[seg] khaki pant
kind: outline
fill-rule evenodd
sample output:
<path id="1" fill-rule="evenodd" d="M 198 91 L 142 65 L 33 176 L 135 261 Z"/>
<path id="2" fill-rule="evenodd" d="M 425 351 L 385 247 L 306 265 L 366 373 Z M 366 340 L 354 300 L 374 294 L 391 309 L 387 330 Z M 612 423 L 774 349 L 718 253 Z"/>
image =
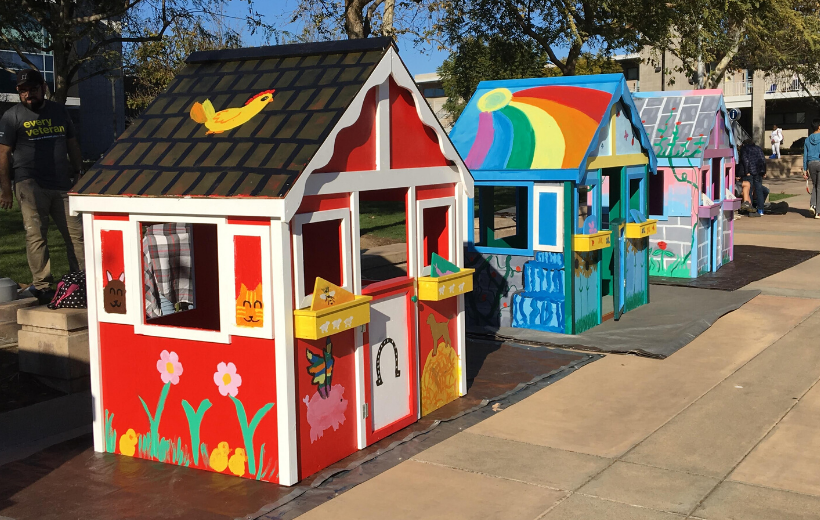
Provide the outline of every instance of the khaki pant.
<path id="1" fill-rule="evenodd" d="M 32 178 L 15 183 L 15 192 L 19 202 L 26 232 L 26 248 L 27 258 L 32 275 L 34 288 L 41 290 L 47 289 L 54 280 L 51 271 L 47 237 L 49 224 L 49 217 L 53 220 L 65 241 L 69 267 L 72 272 L 85 270 L 82 216 L 70 216 L 68 196 L 66 191 L 42 189 Z"/>

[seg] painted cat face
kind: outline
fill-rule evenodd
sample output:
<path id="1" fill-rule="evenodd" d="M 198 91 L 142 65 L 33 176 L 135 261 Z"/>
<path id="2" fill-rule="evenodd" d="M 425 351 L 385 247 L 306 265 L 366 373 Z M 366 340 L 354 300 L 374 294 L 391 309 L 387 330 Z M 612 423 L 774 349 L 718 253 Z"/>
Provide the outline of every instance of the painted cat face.
<path id="1" fill-rule="evenodd" d="M 126 314 L 126 301 L 125 296 L 126 288 L 124 282 L 124 271 L 117 279 L 113 278 L 110 272 L 106 270 L 106 278 L 107 282 L 104 291 L 104 308 L 107 313 L 122 314 Z"/>
<path id="2" fill-rule="evenodd" d="M 260 282 L 254 290 L 250 290 L 243 284 L 241 284 L 239 295 L 236 301 L 236 314 L 237 326 L 258 328 L 263 326 L 263 313 L 262 286 Z"/>

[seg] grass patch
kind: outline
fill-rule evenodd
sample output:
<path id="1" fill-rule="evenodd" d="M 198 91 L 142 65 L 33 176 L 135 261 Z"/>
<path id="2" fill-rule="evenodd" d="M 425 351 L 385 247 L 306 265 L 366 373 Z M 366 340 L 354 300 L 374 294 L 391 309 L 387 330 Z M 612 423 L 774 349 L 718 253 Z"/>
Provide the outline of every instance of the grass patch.
<path id="1" fill-rule="evenodd" d="M 0 277 L 7 277 L 19 283 L 29 283 L 33 280 L 26 257 L 25 234 L 22 215 L 15 197 L 13 210 L 0 210 Z M 48 240 L 52 273 L 56 282 L 69 271 L 65 242 L 53 222 L 49 226 Z"/>
<path id="2" fill-rule="evenodd" d="M 770 202 L 774 202 L 789 198 L 796 196 L 796 194 L 776 193 L 770 193 L 768 198 Z"/>
<path id="3" fill-rule="evenodd" d="M 360 229 L 361 235 L 369 234 L 402 242 L 406 242 L 406 218 L 404 202 L 388 202 L 362 201 L 360 204 Z"/>

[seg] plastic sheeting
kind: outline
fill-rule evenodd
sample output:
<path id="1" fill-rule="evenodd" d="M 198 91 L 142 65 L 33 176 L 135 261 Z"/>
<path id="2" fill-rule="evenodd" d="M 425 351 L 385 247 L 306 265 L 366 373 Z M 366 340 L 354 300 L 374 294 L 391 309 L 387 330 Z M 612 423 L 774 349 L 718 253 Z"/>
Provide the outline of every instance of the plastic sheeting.
<path id="1" fill-rule="evenodd" d="M 624 314 L 619 321 L 609 320 L 579 335 L 567 335 L 520 328 L 501 328 L 495 334 L 500 337 L 542 345 L 559 346 L 599 352 L 629 354 L 658 358 L 668 357 L 700 335 L 722 316 L 737 309 L 760 293 L 757 289 L 728 292 L 669 286 L 650 286 L 650 303 Z"/>

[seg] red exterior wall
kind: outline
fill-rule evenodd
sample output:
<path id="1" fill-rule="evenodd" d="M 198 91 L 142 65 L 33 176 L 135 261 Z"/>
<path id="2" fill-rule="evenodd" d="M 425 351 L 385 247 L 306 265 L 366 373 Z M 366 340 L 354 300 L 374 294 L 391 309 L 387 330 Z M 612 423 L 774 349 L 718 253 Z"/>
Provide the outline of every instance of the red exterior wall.
<path id="1" fill-rule="evenodd" d="M 106 413 L 106 442 L 108 451 L 229 474 L 240 474 L 247 478 L 257 478 L 251 472 L 261 466 L 264 476 L 258 475 L 260 480 L 278 482 L 277 407 L 274 346 L 273 340 L 233 337 L 230 345 L 135 335 L 133 326 L 100 323 L 103 407 Z M 234 386 L 240 377 L 239 386 L 229 387 L 224 384 L 224 372 L 230 372 L 230 362 L 235 367 Z M 155 421 L 154 432 L 161 451 L 148 445 L 153 436 L 149 412 Z M 251 440 L 248 424 L 256 420 L 257 424 Z M 194 415 L 198 409 L 202 415 L 198 429 Z M 195 457 L 197 432 L 201 445 Z M 190 405 L 190 419 L 184 406 L 186 402 Z M 243 460 L 242 451 L 248 459 L 253 455 L 253 462 Z M 221 443 L 227 443 L 227 450 L 219 448 Z M 169 361 L 175 370 L 169 375 Z M 220 363 L 226 364 L 222 371 L 218 370 Z M 226 395 L 221 394 L 220 387 L 226 390 Z"/>

